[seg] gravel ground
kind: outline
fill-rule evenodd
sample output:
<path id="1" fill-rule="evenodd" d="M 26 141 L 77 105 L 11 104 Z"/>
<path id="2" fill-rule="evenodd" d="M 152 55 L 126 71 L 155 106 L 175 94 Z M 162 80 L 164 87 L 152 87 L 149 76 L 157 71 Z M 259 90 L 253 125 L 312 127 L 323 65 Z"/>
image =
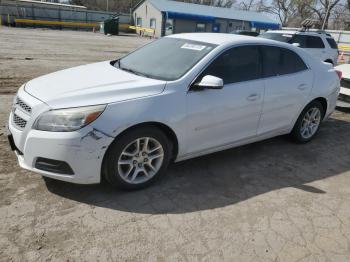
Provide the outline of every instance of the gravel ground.
<path id="1" fill-rule="evenodd" d="M 89 32 L 59 31 L 32 29 L 11 29 L 0 26 L 0 149 L 0 261 L 219 261 L 350 261 L 350 113 L 336 111 L 324 124 L 317 138 L 307 145 L 296 145 L 281 137 L 171 165 L 166 177 L 150 188 L 135 192 L 120 192 L 106 185 L 81 186 L 45 179 L 38 175 L 19 168 L 14 155 L 7 145 L 4 126 L 9 112 L 13 94 L 20 85 L 31 78 L 60 69 L 87 63 L 115 58 L 150 41 L 132 36 L 109 37 Z"/>

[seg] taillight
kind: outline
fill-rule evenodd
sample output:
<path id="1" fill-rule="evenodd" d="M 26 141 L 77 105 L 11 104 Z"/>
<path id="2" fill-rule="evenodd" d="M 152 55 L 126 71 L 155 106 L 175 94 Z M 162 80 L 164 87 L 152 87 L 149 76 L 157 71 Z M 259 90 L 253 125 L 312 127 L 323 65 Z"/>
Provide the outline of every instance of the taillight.
<path id="1" fill-rule="evenodd" d="M 336 70 L 335 70 L 340 80 L 341 78 L 342 80 L 342 71 Z"/>

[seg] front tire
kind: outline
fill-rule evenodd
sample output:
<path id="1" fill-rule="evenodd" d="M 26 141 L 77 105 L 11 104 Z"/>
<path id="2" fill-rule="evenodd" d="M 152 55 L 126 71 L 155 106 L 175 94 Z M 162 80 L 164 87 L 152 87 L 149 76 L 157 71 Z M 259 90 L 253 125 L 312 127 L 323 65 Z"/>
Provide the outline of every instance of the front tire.
<path id="1" fill-rule="evenodd" d="M 137 129 L 131 130 L 115 140 L 106 153 L 103 165 L 104 177 L 110 184 L 121 189 L 134 190 L 143 188 L 150 185 L 162 176 L 170 162 L 172 150 L 172 144 L 164 133 L 156 127 L 142 127 Z"/>
<path id="2" fill-rule="evenodd" d="M 325 113 L 325 110 L 322 105 L 319 101 L 314 101 L 309 104 L 304 109 L 297 120 L 293 129 L 290 135 L 293 140 L 298 143 L 306 143 L 312 140 L 316 135 L 320 127 L 320 125 Z"/>

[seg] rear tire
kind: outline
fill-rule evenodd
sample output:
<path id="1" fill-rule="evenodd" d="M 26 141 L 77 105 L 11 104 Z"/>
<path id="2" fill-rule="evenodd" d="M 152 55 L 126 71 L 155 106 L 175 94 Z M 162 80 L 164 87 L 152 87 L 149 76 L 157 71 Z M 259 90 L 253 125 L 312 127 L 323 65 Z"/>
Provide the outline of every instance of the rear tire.
<path id="1" fill-rule="evenodd" d="M 325 113 L 325 110 L 320 102 L 315 100 L 306 106 L 298 118 L 290 135 L 293 141 L 300 143 L 306 143 L 312 140 L 316 135 L 319 130 L 321 123 Z"/>
<path id="2" fill-rule="evenodd" d="M 110 184 L 120 189 L 133 190 L 140 189 L 148 186 L 160 178 L 165 172 L 170 162 L 172 151 L 172 144 L 164 133 L 157 128 L 151 127 L 142 127 L 137 129 L 131 130 L 116 139 L 109 148 L 106 154 L 103 165 L 103 176 Z"/>

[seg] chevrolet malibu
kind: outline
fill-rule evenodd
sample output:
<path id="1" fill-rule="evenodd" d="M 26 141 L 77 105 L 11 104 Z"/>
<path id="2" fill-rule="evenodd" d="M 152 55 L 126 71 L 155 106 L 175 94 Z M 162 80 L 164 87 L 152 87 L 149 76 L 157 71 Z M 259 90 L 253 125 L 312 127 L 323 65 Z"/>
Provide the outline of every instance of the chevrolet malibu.
<path id="1" fill-rule="evenodd" d="M 85 65 L 49 74 L 30 81 L 21 87 L 15 97 L 9 120 L 9 142 L 16 154 L 21 167 L 51 178 L 81 184 L 99 183 L 103 178 L 113 185 L 125 189 L 137 189 L 149 185 L 164 174 L 170 161 L 180 161 L 288 133 L 296 142 L 305 143 L 314 138 L 320 127 L 321 122 L 333 112 L 340 88 L 339 73 L 329 64 L 318 61 L 301 49 L 287 44 L 270 40 L 229 34 L 195 33 L 168 36 L 153 42 L 117 60 Z"/>

